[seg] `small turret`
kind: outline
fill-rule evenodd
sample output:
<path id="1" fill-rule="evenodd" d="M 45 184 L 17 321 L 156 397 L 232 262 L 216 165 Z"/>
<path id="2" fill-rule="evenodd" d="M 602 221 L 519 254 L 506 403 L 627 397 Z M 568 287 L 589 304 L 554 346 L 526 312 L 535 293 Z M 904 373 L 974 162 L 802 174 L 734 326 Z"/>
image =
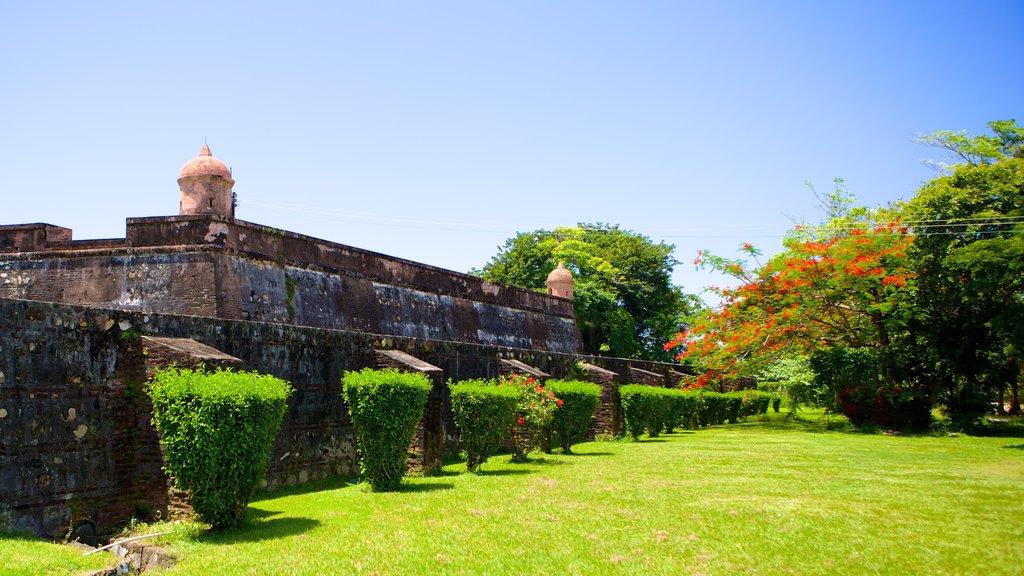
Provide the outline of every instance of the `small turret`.
<path id="1" fill-rule="evenodd" d="M 546 281 L 547 294 L 568 299 L 573 299 L 573 286 L 574 282 L 572 274 L 565 266 L 563 262 L 559 262 L 558 266 L 549 275 Z"/>
<path id="2" fill-rule="evenodd" d="M 180 215 L 191 215 L 214 214 L 234 218 L 234 198 L 232 192 L 234 182 L 230 171 L 225 164 L 212 155 L 208 146 L 205 143 L 198 155 L 183 166 L 178 180 L 180 191 Z"/>

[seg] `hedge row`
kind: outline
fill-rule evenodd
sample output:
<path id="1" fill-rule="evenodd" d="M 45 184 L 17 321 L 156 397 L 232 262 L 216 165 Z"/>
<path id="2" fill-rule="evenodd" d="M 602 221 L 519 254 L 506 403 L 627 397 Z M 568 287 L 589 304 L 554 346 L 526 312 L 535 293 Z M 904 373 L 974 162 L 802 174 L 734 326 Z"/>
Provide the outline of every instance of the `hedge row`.
<path id="1" fill-rule="evenodd" d="M 765 414 L 771 402 L 771 394 L 757 391 L 744 391 L 725 393 L 705 391 L 685 391 L 646 385 L 631 384 L 620 387 L 621 402 L 626 431 L 636 440 L 644 431 L 652 438 L 663 432 L 670 432 L 679 427 L 690 429 L 721 424 L 726 422 L 735 423 L 741 418 L 752 415 Z"/>
<path id="2" fill-rule="evenodd" d="M 450 385 L 452 406 L 462 446 L 467 455 L 467 470 L 476 473 L 492 451 L 505 439 L 521 437 L 529 433 L 550 431 L 565 453 L 571 453 L 572 445 L 583 440 L 600 400 L 600 387 L 591 383 L 576 381 L 552 380 L 543 385 L 529 381 L 524 388 L 520 377 L 514 375 L 496 380 L 468 380 Z M 537 412 L 546 412 L 540 404 L 548 404 L 555 407 L 549 418 L 537 418 Z M 526 430 L 536 426 L 543 430 Z"/>
<path id="3" fill-rule="evenodd" d="M 147 387 L 154 406 L 153 421 L 160 433 L 168 468 L 179 487 L 191 493 L 191 502 L 198 515 L 218 529 L 240 524 L 254 488 L 265 471 L 270 448 L 282 421 L 292 389 L 286 381 L 252 372 L 170 369 L 157 372 Z M 405 472 L 408 446 L 423 412 L 432 385 L 425 376 L 393 370 L 366 370 L 346 373 L 342 379 L 343 395 L 354 424 L 363 473 L 374 491 L 397 489 Z M 737 421 L 742 417 L 766 413 L 773 397 L 757 390 L 727 393 L 682 390 L 632 384 L 619 388 L 626 429 L 635 440 L 644 432 L 653 437 L 679 427 L 692 428 Z M 525 422 L 522 390 L 534 385 L 531 379 L 524 386 L 508 386 L 506 380 L 469 380 L 450 385 L 452 406 L 470 472 L 477 472 L 492 450 Z M 545 402 L 557 403 L 549 428 L 565 453 L 571 453 L 572 444 L 582 441 L 600 400 L 601 387 L 587 382 L 555 380 L 533 386 Z"/>

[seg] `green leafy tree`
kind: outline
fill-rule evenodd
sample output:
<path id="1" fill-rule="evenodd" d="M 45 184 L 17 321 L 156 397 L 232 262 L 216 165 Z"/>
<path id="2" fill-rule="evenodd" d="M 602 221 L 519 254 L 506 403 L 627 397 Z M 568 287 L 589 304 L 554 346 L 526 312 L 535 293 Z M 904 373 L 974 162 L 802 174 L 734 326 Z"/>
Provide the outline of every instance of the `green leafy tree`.
<path id="1" fill-rule="evenodd" d="M 955 161 L 953 165 L 940 161 L 931 161 L 927 163 L 942 172 L 951 172 L 959 165 L 977 166 L 995 163 L 1014 157 L 1019 158 L 1024 157 L 1024 127 L 1017 125 L 1016 120 L 989 121 L 988 125 L 995 135 L 970 135 L 965 131 L 954 131 L 946 130 L 938 131 L 931 135 L 920 136 L 918 140 L 925 145 L 945 150 Z"/>
<path id="2" fill-rule="evenodd" d="M 1011 120 L 989 123 L 994 135 L 969 136 L 964 133 L 944 131 L 922 139 L 926 143 L 949 151 L 960 163 L 946 168 L 948 173 L 927 183 L 908 204 L 905 213 L 916 239 L 910 253 L 920 290 L 917 304 L 923 312 L 914 330 L 920 335 L 926 357 L 925 368 L 940 384 L 941 400 L 954 418 L 966 425 L 988 410 L 989 401 L 1009 388 L 1011 412 L 1020 412 L 1018 389 L 1024 361 L 1024 160 L 1022 152 L 1024 129 Z"/>
<path id="3" fill-rule="evenodd" d="M 670 357 L 661 344 L 679 330 L 681 320 L 696 304 L 696 297 L 683 293 L 680 287 L 671 284 L 671 275 L 676 261 L 673 256 L 674 245 L 653 242 L 648 237 L 611 225 L 598 223 L 520 233 L 508 240 L 482 269 L 473 272 L 486 280 L 537 290 L 545 290 L 547 276 L 560 262 L 564 262 L 574 275 L 574 308 L 586 353 L 667 361 Z"/>
<path id="4" fill-rule="evenodd" d="M 827 220 L 820 226 L 797 226 L 784 241 L 785 249 L 761 266 L 759 250 L 747 243 L 740 250 L 759 266 L 751 268 L 745 259 L 727 259 L 702 252 L 695 263 L 733 275 L 740 281 L 739 287 L 718 291 L 725 301 L 719 308 L 700 312 L 686 331 L 679 334 L 665 347 L 682 349 L 681 357 L 705 372 L 687 385 L 696 389 L 724 378 L 763 373 L 783 360 L 803 355 L 822 355 L 831 361 L 817 363 L 815 383 L 825 386 L 844 414 L 866 414 L 862 424 L 906 423 L 910 428 L 927 425 L 929 383 L 914 377 L 907 317 L 913 314 L 914 274 L 907 264 L 906 252 L 911 241 L 895 207 L 872 209 L 850 207 L 852 199 L 839 181 L 835 191 L 823 199 Z M 892 395 L 897 391 L 915 402 L 891 402 L 892 412 L 911 406 L 919 413 L 911 418 L 862 409 L 861 404 Z M 856 383 L 827 372 L 843 370 L 850 350 L 867 369 L 859 372 Z"/>

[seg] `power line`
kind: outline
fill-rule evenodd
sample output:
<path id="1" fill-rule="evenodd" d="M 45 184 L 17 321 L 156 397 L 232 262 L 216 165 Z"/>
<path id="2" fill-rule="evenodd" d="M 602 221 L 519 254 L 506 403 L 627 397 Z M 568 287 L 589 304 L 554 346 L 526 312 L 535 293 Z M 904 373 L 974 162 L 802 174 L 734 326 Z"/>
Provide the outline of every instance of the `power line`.
<path id="1" fill-rule="evenodd" d="M 245 206 L 269 211 L 330 220 L 355 222 L 402 228 L 443 230 L 457 232 L 494 232 L 510 234 L 525 230 L 544 229 L 545 225 L 510 226 L 508 222 L 488 222 L 476 220 L 472 222 L 316 207 L 305 207 L 297 204 L 251 200 L 246 202 Z M 894 222 L 892 235 L 936 236 L 970 234 L 1024 234 L 1024 230 L 966 230 L 972 226 L 1015 226 L 1024 223 L 1024 216 L 1001 216 L 997 218 L 981 217 L 903 221 Z M 776 225 L 755 224 L 714 224 L 688 228 L 684 231 L 677 228 L 644 228 L 632 231 L 667 239 L 682 238 L 717 239 L 733 238 L 742 239 L 765 238 L 783 238 L 793 227 L 781 229 Z M 866 223 L 850 226 L 804 225 L 809 229 L 838 233 L 872 229 L 880 226 Z M 923 231 L 921 230 L 946 229 L 943 231 Z M 950 228 L 964 228 L 958 231 Z M 897 229 L 907 229 L 903 233 Z"/>

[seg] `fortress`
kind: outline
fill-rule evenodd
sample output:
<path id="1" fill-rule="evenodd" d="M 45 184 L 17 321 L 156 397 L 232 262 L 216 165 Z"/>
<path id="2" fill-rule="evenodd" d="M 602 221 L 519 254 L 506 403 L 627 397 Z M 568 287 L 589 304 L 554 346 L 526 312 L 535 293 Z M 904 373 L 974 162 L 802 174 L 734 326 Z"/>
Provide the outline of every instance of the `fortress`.
<path id="1" fill-rule="evenodd" d="M 581 378 L 600 383 L 605 391 L 592 433 L 616 433 L 619 427 L 618 384 L 631 382 L 672 386 L 682 376 L 675 365 L 584 356 L 573 312 L 572 274 L 561 264 L 550 273 L 547 294 L 487 282 L 475 277 L 236 219 L 233 174 L 205 146 L 179 173 L 180 215 L 127 219 L 125 238 L 73 241 L 71 229 L 43 223 L 0 226 L 0 528 L 52 535 L 105 533 L 132 517 L 164 514 L 171 501 L 143 384 L 153 369 L 167 365 L 226 365 L 273 374 L 290 381 L 296 389 L 269 461 L 266 486 L 273 487 L 333 476 L 351 477 L 359 473 L 352 428 L 340 394 L 340 378 L 345 370 L 384 366 L 427 373 L 435 385 L 411 452 L 412 461 L 429 473 L 457 446 L 445 382 L 517 371 L 542 377 Z"/>
<path id="2" fill-rule="evenodd" d="M 180 216 L 128 219 L 125 239 L 73 241 L 71 229 L 45 224 L 0 226 L 0 297 L 294 325 L 409 337 L 470 342 L 576 354 L 582 349 L 572 310 L 570 275 L 568 289 L 556 281 L 551 295 L 485 282 L 470 276 L 234 219 L 233 179 L 227 167 L 205 147 L 183 167 L 180 176 Z"/>

